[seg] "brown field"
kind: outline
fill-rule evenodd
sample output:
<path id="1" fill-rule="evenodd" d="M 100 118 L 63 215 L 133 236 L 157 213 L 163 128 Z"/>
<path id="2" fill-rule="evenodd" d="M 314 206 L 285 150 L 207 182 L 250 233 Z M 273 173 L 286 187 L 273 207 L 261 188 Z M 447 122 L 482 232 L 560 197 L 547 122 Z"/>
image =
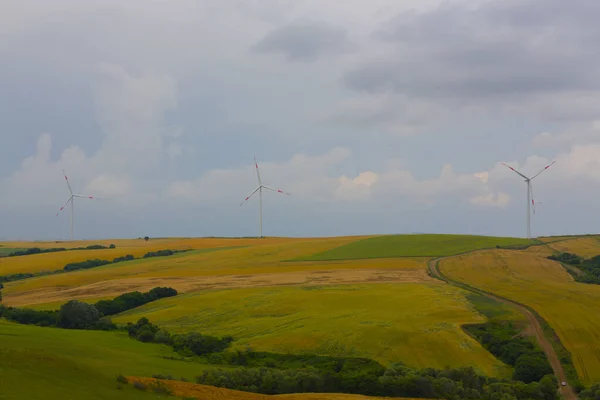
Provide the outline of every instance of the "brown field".
<path id="1" fill-rule="evenodd" d="M 526 252 L 499 250 L 489 250 L 445 259 L 440 264 L 441 271 L 451 278 L 516 301 L 531 307 L 539 313 L 554 329 L 565 346 L 572 354 L 573 362 L 582 381 L 587 384 L 600 380 L 600 286 L 578 283 L 562 268 L 560 264 Z"/>
<path id="2" fill-rule="evenodd" d="M 99 282 L 72 288 L 45 288 L 22 292 L 17 292 L 6 296 L 5 303 L 11 306 L 37 305 L 37 308 L 47 308 L 52 309 L 69 300 L 76 299 L 102 299 L 114 297 L 129 291 L 147 291 L 158 286 L 167 286 L 175 288 L 182 294 L 202 290 L 278 286 L 287 285 L 301 286 L 312 285 L 331 285 L 365 283 L 438 283 L 428 275 L 423 268 L 405 268 L 403 269 L 356 269 L 313 271 L 299 271 L 246 275 L 169 277 L 137 277 Z M 49 307 L 39 307 L 45 303 Z"/>
<path id="3" fill-rule="evenodd" d="M 405 400 L 418 400 L 416 399 L 380 397 L 376 397 L 357 395 L 328 393 L 324 394 L 307 393 L 303 394 L 267 395 L 232 390 L 203 385 L 187 382 L 164 380 L 159 380 L 151 378 L 135 377 L 127 377 L 130 382 L 141 382 L 149 386 L 154 382 L 159 381 L 170 388 L 175 396 L 184 397 L 190 397 L 202 400 L 306 400 L 384 400 L 388 399 Z"/>

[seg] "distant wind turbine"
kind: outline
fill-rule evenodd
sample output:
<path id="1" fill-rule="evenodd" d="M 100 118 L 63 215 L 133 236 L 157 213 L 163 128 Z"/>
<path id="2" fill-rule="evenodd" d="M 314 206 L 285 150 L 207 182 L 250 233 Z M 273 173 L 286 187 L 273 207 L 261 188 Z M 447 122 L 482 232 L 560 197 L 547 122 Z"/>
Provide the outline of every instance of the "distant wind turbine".
<path id="1" fill-rule="evenodd" d="M 259 233 L 261 239 L 263 236 L 262 232 L 263 218 L 262 194 L 262 189 L 270 190 L 281 194 L 290 195 L 290 193 L 285 192 L 281 190 L 272 188 L 268 186 L 263 185 L 262 182 L 256 157 L 254 157 L 255 163 L 256 172 L 259 184 L 257 188 L 239 204 L 241 206 L 252 197 L 255 193 L 259 192 L 260 214 L 259 220 L 260 228 Z"/>
<path id="2" fill-rule="evenodd" d="M 70 229 L 70 237 L 72 242 L 74 239 L 74 198 L 96 199 L 92 196 L 87 196 L 76 194 L 74 194 L 72 190 L 66 174 L 63 168 L 63 172 L 70 194 L 70 195 L 66 202 L 62 206 L 55 216 L 57 216 L 62 212 L 65 207 L 70 202 L 71 206 Z"/>
<path id="3" fill-rule="evenodd" d="M 526 176 L 512 167 L 502 162 L 502 164 L 516 173 L 522 177 L 525 181 L 527 185 L 527 239 L 530 239 L 531 234 L 531 230 L 530 213 L 532 209 L 535 215 L 535 201 L 533 197 L 533 191 L 531 181 L 555 163 L 557 161 L 553 161 L 553 162 L 545 167 L 537 173 L 530 177 Z"/>

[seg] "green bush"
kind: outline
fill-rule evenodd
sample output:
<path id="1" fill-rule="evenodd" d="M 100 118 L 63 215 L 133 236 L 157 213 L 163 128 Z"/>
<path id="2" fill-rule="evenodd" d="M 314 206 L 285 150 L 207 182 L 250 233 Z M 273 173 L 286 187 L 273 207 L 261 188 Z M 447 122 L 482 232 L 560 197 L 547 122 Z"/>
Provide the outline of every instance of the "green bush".
<path id="1" fill-rule="evenodd" d="M 78 300 L 72 300 L 62 305 L 58 315 L 58 326 L 63 328 L 72 329 L 86 329 L 99 322 L 101 315 L 94 305 L 89 304 L 77 301 Z"/>
<path id="2" fill-rule="evenodd" d="M 128 384 L 128 380 L 124 375 L 120 374 L 118 374 L 116 378 L 117 382 L 124 384 Z"/>

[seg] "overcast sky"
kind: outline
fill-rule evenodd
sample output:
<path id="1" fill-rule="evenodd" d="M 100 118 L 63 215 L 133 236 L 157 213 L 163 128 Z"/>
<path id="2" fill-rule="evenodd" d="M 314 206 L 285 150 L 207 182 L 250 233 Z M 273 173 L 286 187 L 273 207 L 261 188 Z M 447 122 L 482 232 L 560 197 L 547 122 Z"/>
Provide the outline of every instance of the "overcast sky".
<path id="1" fill-rule="evenodd" d="M 558 162 L 532 182 L 537 204 L 532 221 L 533 235 L 599 232 L 600 145 L 600 3 L 596 0 L 400 0 L 237 0 L 215 1 L 171 0 L 3 0 L 0 9 L 0 239 L 68 239 L 70 214 L 55 215 L 69 194 L 60 169 L 65 168 L 75 192 L 97 196 L 101 200 L 76 199 L 76 238 L 159 236 L 250 236 L 258 234 L 258 197 L 241 207 L 239 203 L 257 186 L 253 157 L 258 158 L 264 183 L 293 193 L 289 197 L 270 192 L 264 194 L 264 234 L 272 236 L 309 236 L 424 232 L 524 236 L 526 232 L 526 185 L 521 178 L 500 164 L 505 161 L 529 176 L 553 160 Z"/>

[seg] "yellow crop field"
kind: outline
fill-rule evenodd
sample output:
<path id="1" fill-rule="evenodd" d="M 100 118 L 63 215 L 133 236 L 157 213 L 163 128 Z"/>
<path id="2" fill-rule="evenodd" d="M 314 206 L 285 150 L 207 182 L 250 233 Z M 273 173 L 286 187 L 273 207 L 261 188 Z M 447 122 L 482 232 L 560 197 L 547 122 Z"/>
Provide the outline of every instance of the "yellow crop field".
<path id="1" fill-rule="evenodd" d="M 109 260 L 130 254 L 136 257 L 141 257 L 147 252 L 165 249 L 178 250 L 201 249 L 243 246 L 252 246 L 270 244 L 285 243 L 291 239 L 264 239 L 264 242 L 253 239 L 159 239 L 146 242 L 142 240 L 118 240 L 101 243 L 106 246 L 114 242 L 116 249 L 86 250 L 73 250 L 14 257 L 0 258 L 0 275 L 6 275 L 18 273 L 33 273 L 43 271 L 52 271 L 61 269 L 68 263 L 85 261 L 91 259 L 98 259 Z M 59 243 L 43 242 L 43 246 L 35 241 L 35 247 L 54 247 L 61 246 L 67 248 L 86 246 L 88 242 Z M 10 248 L 27 247 L 32 247 L 32 243 L 4 243 L 4 247 Z M 89 242 L 89 244 L 100 244 L 96 242 Z"/>
<path id="2" fill-rule="evenodd" d="M 325 355 L 367 357 L 386 364 L 399 360 L 413 367 L 453 367 L 469 365 L 488 375 L 506 375 L 507 367 L 496 359 L 460 328 L 461 324 L 485 321 L 467 301 L 462 290 L 440 283 L 424 284 L 373 284 L 335 286 L 281 287 L 202 291 L 153 302 L 112 319 L 120 323 L 135 321 L 143 316 L 173 332 L 188 332 L 193 330 L 217 336 L 232 335 L 237 346 L 250 345 L 254 350 L 284 353 L 311 353 Z"/>
<path id="3" fill-rule="evenodd" d="M 240 282 L 252 286 L 265 286 L 265 282 L 276 284 L 299 284 L 317 279 L 320 271 L 374 270 L 370 276 L 350 280 L 355 282 L 374 281 L 421 281 L 428 278 L 425 273 L 427 258 L 407 258 L 339 261 L 335 262 L 289 262 L 281 261 L 303 254 L 310 254 L 314 249 L 323 250 L 351 241 L 356 238 L 328 238 L 324 239 L 296 239 L 290 242 L 258 241 L 253 246 L 223 249 L 218 251 L 194 251 L 167 257 L 159 257 L 120 263 L 91 269 L 12 282 L 5 285 L 4 300 L 7 304 L 18 306 L 55 302 L 70 298 L 84 299 L 113 296 L 132 290 L 146 290 L 153 287 L 167 285 L 183 292 L 205 289 L 209 287 L 238 287 Z M 411 270 L 403 275 L 399 273 L 392 277 L 388 274 L 377 277 L 378 271 L 399 270 Z M 305 277 L 276 276 L 301 271 Z M 347 283 L 348 278 L 338 275 L 329 281 L 334 283 L 340 279 Z M 239 245 L 234 239 L 218 242 L 222 244 Z M 40 254 L 46 257 L 68 252 Z M 215 281 L 216 277 L 233 277 Z M 257 276 L 270 275 L 262 279 Z M 89 251 L 78 251 L 85 254 Z M 21 259 L 36 256 L 25 256 Z M 113 251 L 117 249 L 99 251 Z"/>
<path id="4" fill-rule="evenodd" d="M 388 400 L 416 400 L 418 399 L 381 397 L 376 397 L 357 395 L 328 393 L 324 394 L 310 393 L 279 395 L 268 395 L 238 391 L 197 384 L 186 382 L 167 380 L 158 380 L 171 389 L 175 396 L 194 398 L 204 400 L 308 400 Z M 132 382 L 140 382 L 149 385 L 157 381 L 157 379 L 140 377 L 127 377 Z"/>
<path id="5" fill-rule="evenodd" d="M 596 237 L 585 237 L 570 240 L 553 243 L 548 246 L 553 249 L 560 252 L 567 252 L 572 253 L 589 258 L 600 254 L 600 240 Z"/>
<path id="6" fill-rule="evenodd" d="M 574 364 L 583 383 L 589 384 L 600 380 L 600 286 L 578 283 L 557 263 L 526 252 L 495 250 L 489 250 L 445 259 L 441 262 L 440 266 L 443 273 L 452 278 L 517 301 L 533 308 L 552 326 L 567 349 L 571 352 Z"/>

